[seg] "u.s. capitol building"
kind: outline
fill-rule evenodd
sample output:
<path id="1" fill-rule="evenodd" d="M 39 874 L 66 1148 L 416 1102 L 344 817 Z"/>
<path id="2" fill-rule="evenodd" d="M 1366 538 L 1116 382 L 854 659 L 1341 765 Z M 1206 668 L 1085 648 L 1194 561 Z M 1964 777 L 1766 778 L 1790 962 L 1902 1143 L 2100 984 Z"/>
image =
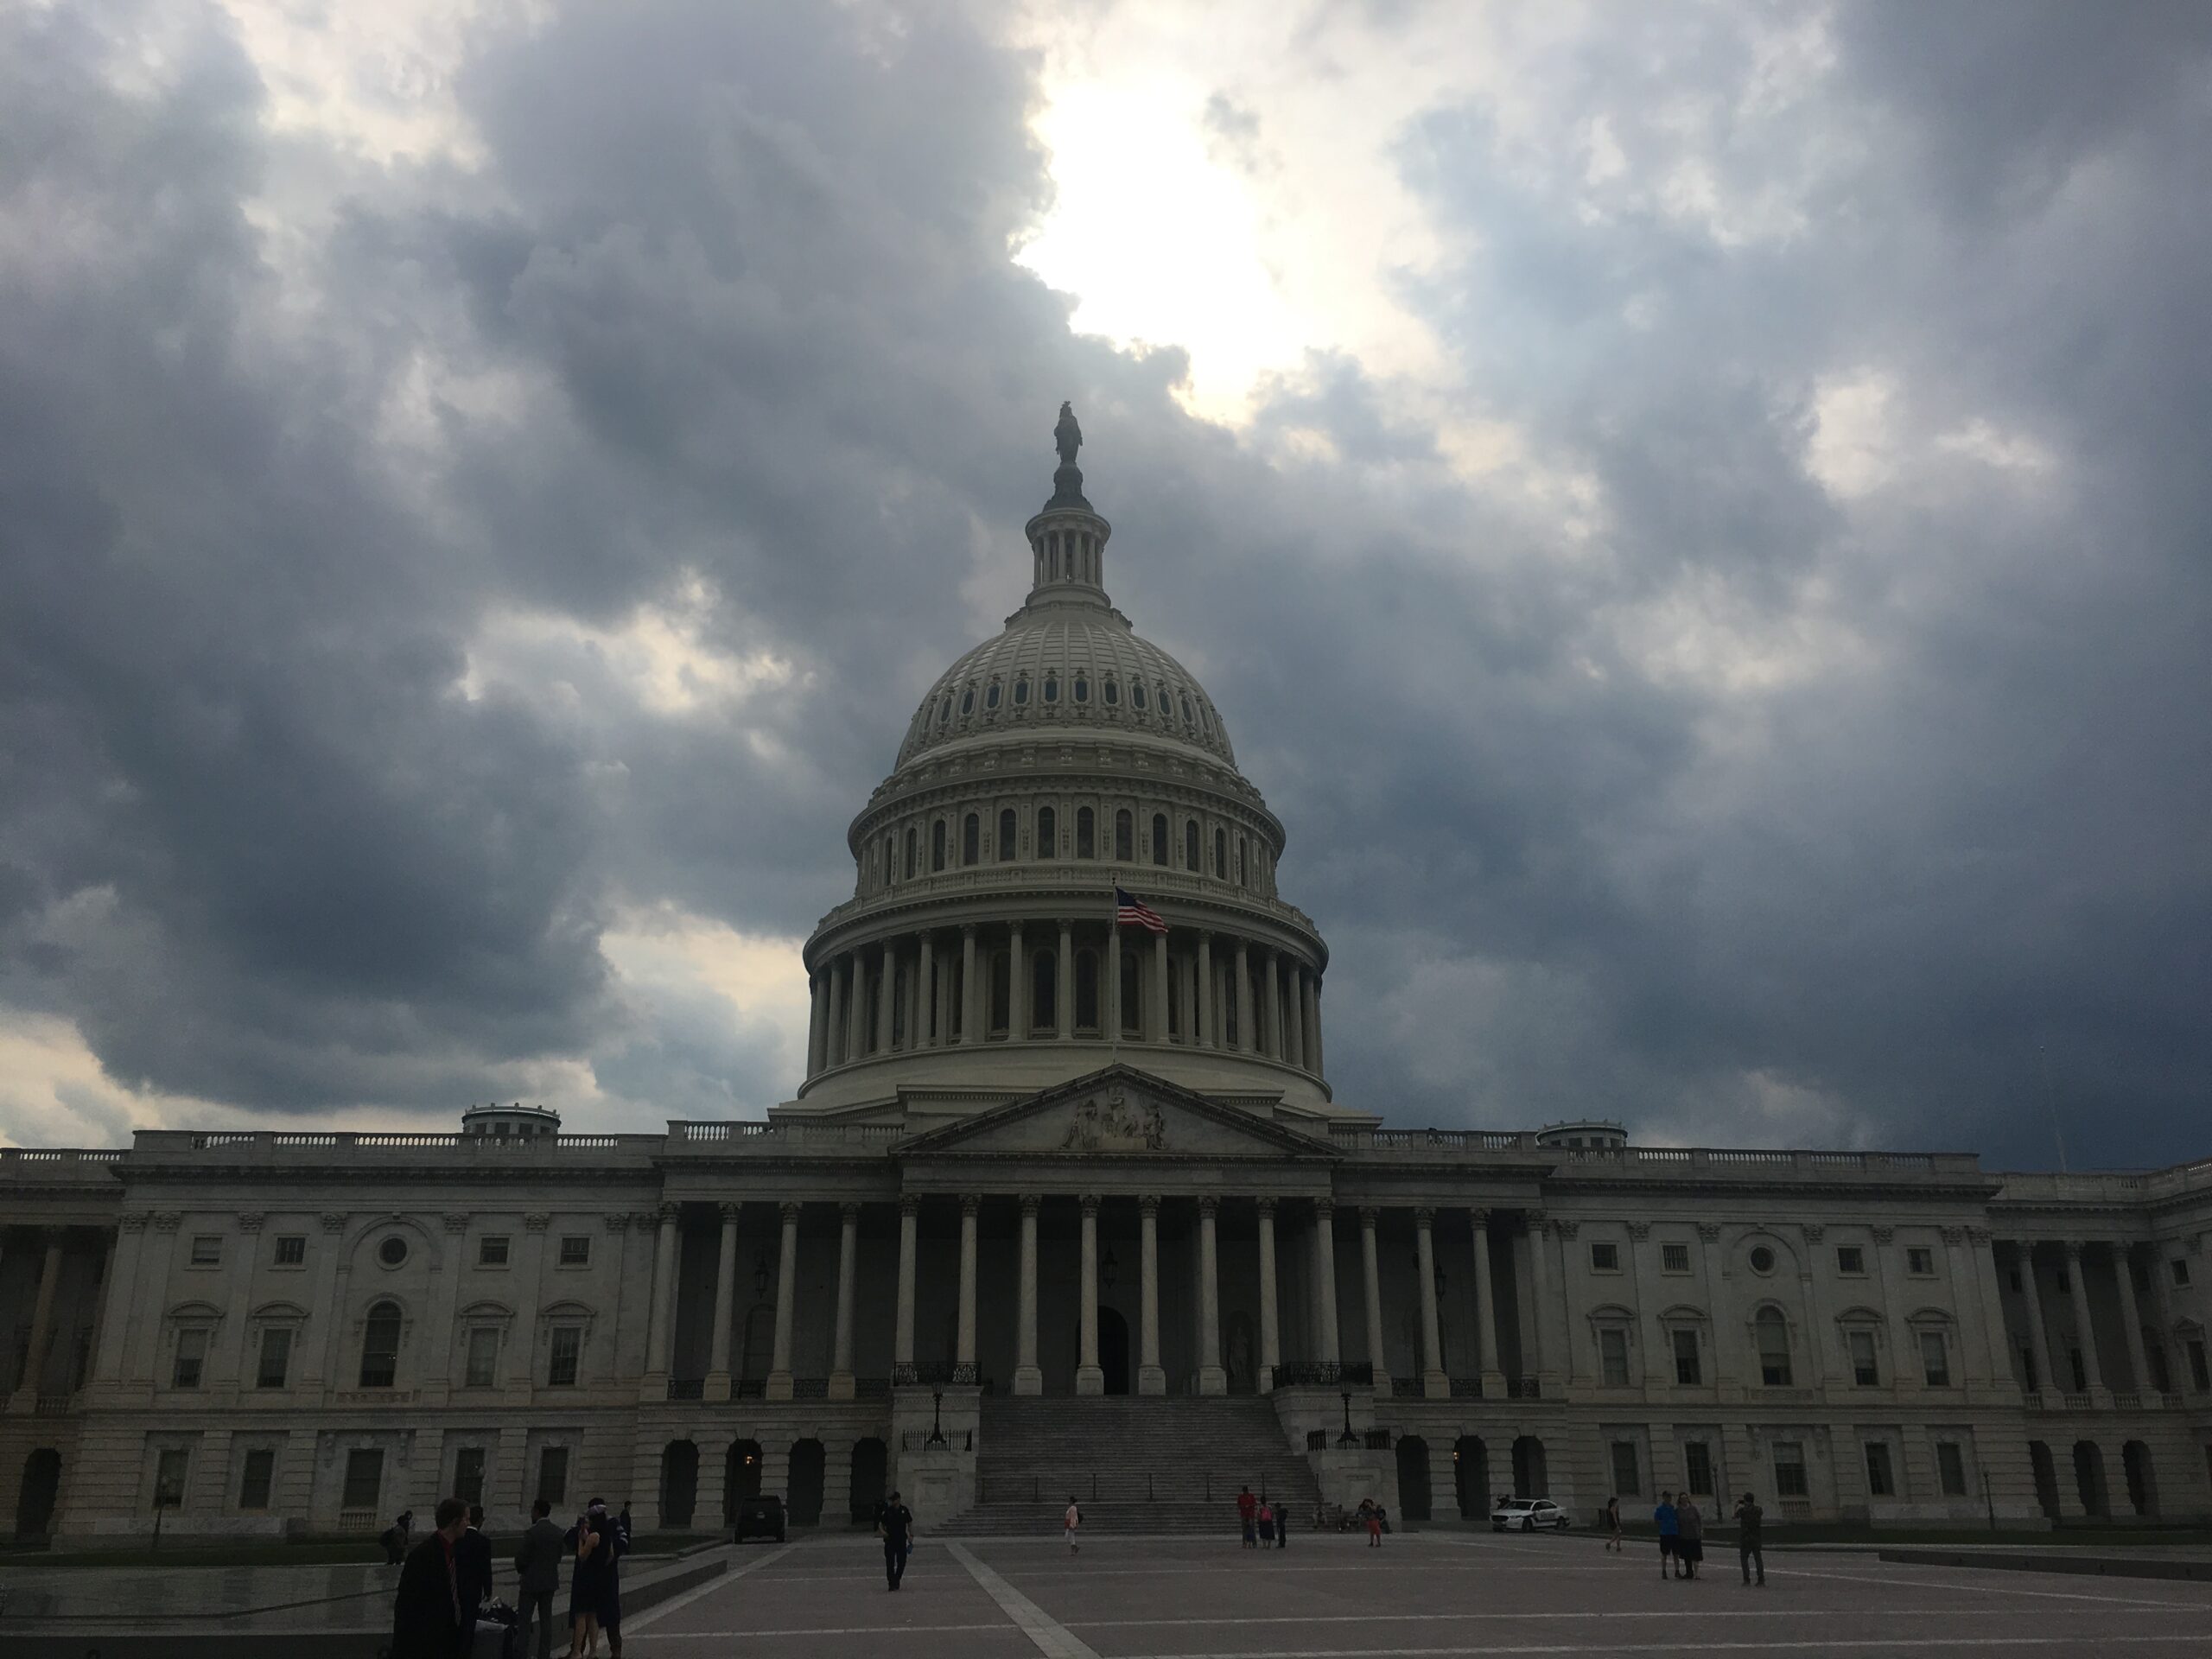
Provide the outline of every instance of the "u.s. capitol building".
<path id="1" fill-rule="evenodd" d="M 1977 1523 L 2212 1514 L 2212 1394 L 2206 1334 L 2212 1162 L 2139 1174 L 1993 1174 L 1968 1154 L 1644 1148 L 1603 1122 L 1523 1131 L 1397 1129 L 1332 1088 L 1324 1060 L 1325 944 L 1276 885 L 1286 831 L 1236 764 L 1224 719 L 1196 679 L 1112 607 L 1103 583 L 1109 527 L 1084 499 L 1066 410 L 1052 497 L 1027 526 L 1032 588 L 1021 608 L 931 686 L 849 836 L 857 886 L 805 947 L 813 1006 L 805 1079 L 766 1122 L 672 1122 L 661 1135 L 566 1135 L 538 1109 L 474 1108 L 458 1134 L 143 1131 L 127 1152 L 10 1149 L 0 1154 L 0 1466 L 17 1481 L 16 1530 L 73 1538 L 363 1529 L 458 1491 L 511 1527 L 535 1498 L 632 1500 L 639 1526 L 713 1527 L 749 1491 L 785 1493 L 796 1520 L 840 1523 L 897 1484 L 927 1528 L 1029 1528 L 1077 1491 L 1093 1524 L 1188 1524 L 1249 1482 L 1301 1505 L 1376 1496 L 1408 1519 L 1484 1512 L 1498 1492 L 1551 1496 L 1586 1518 L 1611 1495 L 1758 1493 L 1775 1516 Z M 1148 913 L 1116 915 L 1117 883 Z"/>

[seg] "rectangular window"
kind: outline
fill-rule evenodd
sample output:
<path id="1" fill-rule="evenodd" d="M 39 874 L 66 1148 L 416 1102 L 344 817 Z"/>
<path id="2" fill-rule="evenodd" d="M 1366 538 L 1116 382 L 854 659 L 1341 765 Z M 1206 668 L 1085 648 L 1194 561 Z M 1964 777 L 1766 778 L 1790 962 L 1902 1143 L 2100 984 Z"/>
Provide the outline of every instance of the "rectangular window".
<path id="1" fill-rule="evenodd" d="M 1669 1274 L 1687 1274 L 1690 1270 L 1689 1250 L 1687 1243 L 1667 1243 L 1662 1244 L 1662 1271 Z"/>
<path id="2" fill-rule="evenodd" d="M 1917 1276 L 1933 1276 L 1935 1270 L 1932 1249 L 1913 1247 L 1907 1249 L 1908 1274 Z"/>
<path id="3" fill-rule="evenodd" d="M 1864 1447 L 1869 1497 L 1884 1497 L 1894 1496 L 1894 1486 L 1889 1446 L 1885 1443 L 1869 1442 Z"/>
<path id="4" fill-rule="evenodd" d="M 1836 1254 L 1838 1272 L 1844 1274 L 1860 1275 L 1866 1272 L 1863 1249 L 1858 1246 L 1838 1246 Z"/>
<path id="5" fill-rule="evenodd" d="M 2190 1282 L 2189 1264 L 2186 1259 L 2177 1257 L 2171 1260 L 2171 1282 L 2177 1287 L 2187 1287 Z"/>
<path id="6" fill-rule="evenodd" d="M 1853 1367 L 1855 1383 L 1859 1387 L 1879 1386 L 1879 1376 L 1874 1338 L 1870 1332 L 1855 1331 L 1847 1333 L 1847 1349 Z"/>
<path id="7" fill-rule="evenodd" d="M 379 1508 L 384 1452 L 380 1448 L 353 1448 L 347 1454 L 340 1503 L 343 1510 L 374 1511 Z"/>
<path id="8" fill-rule="evenodd" d="M 275 1452 L 272 1448 L 257 1448 L 247 1451 L 244 1460 L 238 1505 L 241 1510 L 266 1510 L 270 1505 Z"/>
<path id="9" fill-rule="evenodd" d="M 510 1255 L 510 1238 L 506 1236 L 486 1236 L 480 1238 L 479 1265 L 484 1267 L 496 1267 L 508 1265 Z"/>
<path id="10" fill-rule="evenodd" d="M 1771 1448 L 1777 1495 L 1782 1497 L 1805 1498 L 1808 1492 L 1802 1447 L 1799 1443 L 1777 1442 Z"/>
<path id="11" fill-rule="evenodd" d="M 2209 1363 L 2206 1342 L 2200 1338 L 2193 1338 L 2189 1343 L 2188 1347 L 2194 1391 L 2200 1393 L 2212 1391 L 2212 1363 Z"/>
<path id="12" fill-rule="evenodd" d="M 172 1376 L 172 1387 L 181 1389 L 196 1389 L 201 1386 L 204 1364 L 208 1348 L 209 1333 L 207 1329 L 194 1327 L 178 1331 Z"/>
<path id="13" fill-rule="evenodd" d="M 471 1388 L 489 1388 L 495 1384 L 500 1332 L 495 1327 L 480 1326 L 468 1330 L 466 1356 L 465 1386 Z"/>
<path id="14" fill-rule="evenodd" d="M 193 1237 L 190 1247 L 189 1263 L 194 1266 L 210 1266 L 219 1265 L 222 1256 L 222 1237 L 218 1235 L 199 1235 Z"/>
<path id="15" fill-rule="evenodd" d="M 1624 1387 L 1629 1385 L 1628 1346 L 1627 1332 L 1616 1328 L 1606 1328 L 1599 1332 L 1603 1384 L 1609 1387 Z"/>
<path id="16" fill-rule="evenodd" d="M 1951 1384 L 1948 1371 L 1947 1343 L 1940 1332 L 1929 1332 L 1921 1333 L 1920 1344 L 1925 1385 L 1931 1388 L 1948 1387 Z"/>
<path id="17" fill-rule="evenodd" d="M 464 1446 L 456 1452 L 453 1494 L 473 1505 L 481 1505 L 485 1484 L 486 1453 L 484 1447 Z"/>
<path id="18" fill-rule="evenodd" d="M 1939 1478 L 1942 1491 L 1947 1496 L 1963 1497 L 1967 1490 L 1962 1448 L 1957 1442 L 1941 1441 L 1936 1444 Z"/>
<path id="19" fill-rule="evenodd" d="M 300 1235 L 277 1236 L 275 1243 L 275 1265 L 281 1267 L 294 1267 L 304 1265 L 306 1237 Z"/>
<path id="20" fill-rule="evenodd" d="M 548 1502 L 557 1509 L 565 1503 L 569 1452 L 566 1447 L 547 1446 L 541 1449 L 537 1485 L 535 1498 Z"/>
<path id="21" fill-rule="evenodd" d="M 180 1507 L 183 1501 L 190 1454 L 185 1448 L 168 1448 L 158 1452 L 153 1504 L 157 1508 Z"/>
<path id="22" fill-rule="evenodd" d="M 1697 1496 L 1710 1496 L 1713 1491 L 1711 1452 L 1709 1444 L 1693 1440 L 1684 1446 L 1687 1486 L 1691 1493 Z"/>
<path id="23" fill-rule="evenodd" d="M 256 1388 L 282 1389 L 287 1383 L 293 1333 L 289 1326 L 269 1326 L 263 1330 L 256 1376 Z"/>
<path id="24" fill-rule="evenodd" d="M 1619 1271 L 1618 1245 L 1609 1243 L 1593 1243 L 1591 1247 L 1591 1267 L 1594 1272 L 1612 1273 Z"/>
<path id="25" fill-rule="evenodd" d="M 547 1382 L 550 1386 L 574 1386 L 577 1382 L 582 1332 L 581 1327 L 563 1326 L 554 1328 L 551 1337 Z"/>
<path id="26" fill-rule="evenodd" d="M 1610 1445 L 1613 1492 L 1621 1497 L 1637 1497 L 1641 1492 L 1638 1448 L 1634 1441 L 1615 1441 Z"/>
<path id="27" fill-rule="evenodd" d="M 1697 1332 L 1688 1330 L 1675 1330 L 1670 1334 L 1677 1385 L 1696 1385 L 1701 1381 Z"/>
<path id="28" fill-rule="evenodd" d="M 586 1235 L 562 1236 L 559 1242 L 558 1263 L 563 1267 L 578 1267 L 588 1265 L 590 1258 L 590 1237 Z"/>

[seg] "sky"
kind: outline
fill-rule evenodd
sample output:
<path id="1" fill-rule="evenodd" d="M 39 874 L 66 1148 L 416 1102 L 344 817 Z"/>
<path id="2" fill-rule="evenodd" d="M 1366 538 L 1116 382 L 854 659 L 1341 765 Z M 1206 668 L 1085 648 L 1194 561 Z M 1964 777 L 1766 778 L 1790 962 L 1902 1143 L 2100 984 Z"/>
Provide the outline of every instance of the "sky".
<path id="1" fill-rule="evenodd" d="M 1993 1166 L 2157 1166 L 2212 1154 L 2212 8 L 1966 0 L 1947 4 L 924 4 L 533 0 L 0 1 L 0 1141 L 108 1146 L 158 1125 L 445 1127 L 473 1100 L 542 1100 L 587 1130 L 764 1112 L 800 1078 L 807 1016 L 800 943 L 852 883 L 843 838 L 931 679 L 1020 602 L 1059 401 L 1075 403 L 1116 603 L 1205 681 L 1290 839 L 1279 880 L 1328 938 L 1327 1050 L 1337 1097 L 1402 1125 L 1511 1126 L 1611 1116 L 1647 1142 L 1979 1149 Z"/>

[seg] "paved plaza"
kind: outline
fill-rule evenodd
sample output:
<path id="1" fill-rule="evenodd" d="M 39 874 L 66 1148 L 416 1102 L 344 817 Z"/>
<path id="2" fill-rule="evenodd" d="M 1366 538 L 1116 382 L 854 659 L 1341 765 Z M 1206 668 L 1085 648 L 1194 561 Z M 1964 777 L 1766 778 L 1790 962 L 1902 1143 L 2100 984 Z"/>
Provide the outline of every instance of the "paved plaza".
<path id="1" fill-rule="evenodd" d="M 741 1556 L 736 1574 L 632 1620 L 629 1647 L 658 1659 L 772 1651 L 790 1659 L 1443 1659 L 1499 1654 L 1785 1653 L 1794 1655 L 2203 1652 L 2212 1586 L 1896 1567 L 1848 1551 L 1770 1554 L 1767 1588 L 1743 1588 L 1732 1555 L 1711 1559 L 1700 1581 L 1660 1583 L 1651 1541 L 1632 1541 L 1625 1556 L 1607 1554 L 1594 1538 L 1531 1539 L 1436 1533 L 1390 1536 L 1378 1551 L 1355 1537 L 1294 1535 L 1289 1550 L 1248 1554 L 1225 1540 L 1098 1538 L 1071 1560 L 1058 1540 L 923 1541 L 898 1594 L 885 1590 L 879 1548 L 868 1540 L 823 1539 Z"/>

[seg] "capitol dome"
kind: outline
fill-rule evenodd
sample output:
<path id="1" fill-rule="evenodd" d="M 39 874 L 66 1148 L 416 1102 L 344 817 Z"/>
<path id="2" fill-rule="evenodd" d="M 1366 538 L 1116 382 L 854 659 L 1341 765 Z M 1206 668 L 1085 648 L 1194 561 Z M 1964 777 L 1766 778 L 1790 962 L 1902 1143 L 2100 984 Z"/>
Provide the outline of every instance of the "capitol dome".
<path id="1" fill-rule="evenodd" d="M 1026 526 L 1032 588 L 999 633 L 966 652 L 932 683 L 908 723 L 893 766 L 849 830 L 855 896 L 822 918 L 804 952 L 813 1000 L 806 1081 L 785 1112 L 898 1118 L 978 1109 L 1052 1086 L 1122 1059 L 1197 1090 L 1268 1111 L 1335 1115 L 1322 1071 L 1319 993 L 1327 951 L 1311 920 L 1276 893 L 1284 829 L 1239 770 L 1221 713 L 1194 677 L 1111 605 L 1103 578 L 1110 526 L 1084 496 L 1073 411 L 1062 405 L 1052 495 Z M 1166 931 L 1117 922 L 1116 890 L 1127 890 Z"/>

